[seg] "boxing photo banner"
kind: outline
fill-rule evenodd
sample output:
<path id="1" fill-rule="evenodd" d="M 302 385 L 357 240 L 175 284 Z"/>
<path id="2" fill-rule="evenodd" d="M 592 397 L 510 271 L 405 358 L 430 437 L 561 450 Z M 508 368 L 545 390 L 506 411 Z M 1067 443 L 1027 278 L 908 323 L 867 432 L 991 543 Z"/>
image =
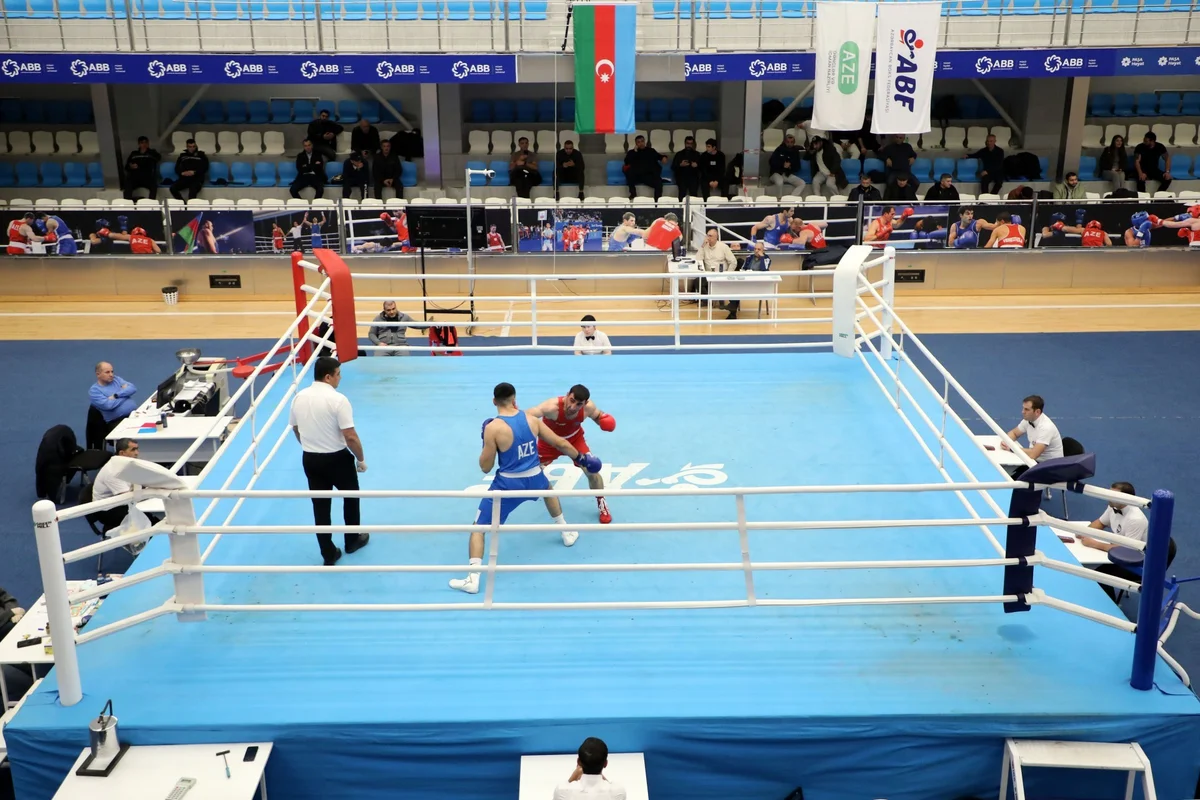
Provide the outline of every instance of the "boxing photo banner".
<path id="1" fill-rule="evenodd" d="M 629 133 L 635 130 L 635 79 L 637 16 L 637 3 L 580 3 L 573 6 L 575 89 L 575 129 L 580 133 Z"/>
<path id="2" fill-rule="evenodd" d="M 861 128 L 865 115 L 870 72 L 876 9 L 875 2 L 817 2 L 816 7 L 816 51 L 814 89 L 813 128 L 826 131 L 849 131 Z"/>
<path id="3" fill-rule="evenodd" d="M 890 134 L 917 134 L 931 131 L 930 112 L 933 79 L 936 66 L 936 46 L 942 6 L 940 2 L 907 2 L 902 4 L 886 3 L 878 6 L 874 107 L 871 132 Z"/>

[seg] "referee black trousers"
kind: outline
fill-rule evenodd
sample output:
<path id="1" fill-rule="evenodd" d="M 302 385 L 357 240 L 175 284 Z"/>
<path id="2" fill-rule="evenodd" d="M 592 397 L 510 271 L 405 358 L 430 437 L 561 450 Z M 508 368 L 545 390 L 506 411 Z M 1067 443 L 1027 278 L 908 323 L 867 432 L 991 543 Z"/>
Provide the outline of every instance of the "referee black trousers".
<path id="1" fill-rule="evenodd" d="M 354 455 L 348 449 L 332 453 L 322 453 L 304 452 L 302 462 L 310 490 L 319 491 L 360 489 Z M 319 526 L 333 525 L 331 517 L 332 498 L 312 498 L 314 523 Z M 360 498 L 343 498 L 343 515 L 346 526 L 356 526 L 360 524 Z M 317 536 L 322 556 L 332 555 L 335 550 L 332 534 L 318 532 Z M 345 543 L 348 547 L 359 538 L 359 534 L 345 534 Z"/>

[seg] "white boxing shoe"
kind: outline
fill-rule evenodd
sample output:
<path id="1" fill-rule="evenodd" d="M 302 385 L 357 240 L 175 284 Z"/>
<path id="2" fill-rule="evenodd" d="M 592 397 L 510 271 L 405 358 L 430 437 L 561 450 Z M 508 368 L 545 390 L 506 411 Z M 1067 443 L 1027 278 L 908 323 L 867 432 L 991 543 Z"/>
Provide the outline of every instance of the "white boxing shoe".
<path id="1" fill-rule="evenodd" d="M 478 594 L 480 582 L 479 577 L 479 573 L 470 573 L 466 578 L 460 579 L 450 579 L 449 584 L 450 588 L 472 594 Z"/>
<path id="2" fill-rule="evenodd" d="M 564 546 L 569 547 L 576 543 L 579 536 L 578 531 L 563 531 L 561 535 Z"/>

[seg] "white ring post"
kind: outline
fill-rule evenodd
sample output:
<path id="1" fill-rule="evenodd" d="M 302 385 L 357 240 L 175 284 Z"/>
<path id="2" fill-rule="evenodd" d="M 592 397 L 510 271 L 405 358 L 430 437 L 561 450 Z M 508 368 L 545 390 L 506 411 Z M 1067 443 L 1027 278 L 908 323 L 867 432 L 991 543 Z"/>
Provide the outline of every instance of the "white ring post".
<path id="1" fill-rule="evenodd" d="M 850 246 L 840 260 L 835 270 L 833 281 L 833 299 L 832 303 L 833 331 L 832 347 L 835 354 L 851 359 L 857 351 L 855 329 L 858 295 L 859 279 L 863 262 L 874 252 L 874 248 L 864 245 Z"/>
<path id="2" fill-rule="evenodd" d="M 55 504 L 48 500 L 40 500 L 32 506 L 36 540 L 47 609 L 60 701 L 65 706 L 73 706 L 82 700 L 81 680 L 76 650 L 75 631 L 71 615 L 66 578 L 66 573 Z"/>
<path id="3" fill-rule="evenodd" d="M 164 500 L 165 519 L 160 525 L 168 530 L 175 526 L 196 526 L 196 518 L 192 499 L 178 496 L 178 492 L 171 492 Z M 197 534 L 170 534 L 171 561 L 176 564 L 190 566 L 199 566 L 204 563 Z M 181 605 L 205 604 L 203 573 L 176 573 L 173 577 L 175 592 L 175 602 Z M 177 618 L 181 621 L 203 621 L 208 618 L 205 611 L 180 612 Z"/>
<path id="4" fill-rule="evenodd" d="M 883 268 L 883 276 L 884 284 L 882 288 L 884 300 L 886 304 L 881 311 L 881 320 L 883 324 L 883 331 L 880 348 L 882 357 L 886 360 L 892 356 L 893 338 L 893 321 L 890 309 L 894 308 L 896 249 L 890 245 L 884 249 L 885 257 Z"/>

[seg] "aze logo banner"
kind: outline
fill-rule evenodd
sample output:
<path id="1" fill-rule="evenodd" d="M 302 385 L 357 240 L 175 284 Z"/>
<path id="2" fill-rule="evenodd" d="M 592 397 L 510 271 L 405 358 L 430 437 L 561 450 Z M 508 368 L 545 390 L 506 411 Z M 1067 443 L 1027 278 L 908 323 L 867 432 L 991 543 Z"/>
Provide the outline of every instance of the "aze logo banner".
<path id="1" fill-rule="evenodd" d="M 866 109 L 876 9 L 875 2 L 817 2 L 816 7 L 816 39 L 813 128 L 825 131 L 848 131 L 861 129 Z"/>

